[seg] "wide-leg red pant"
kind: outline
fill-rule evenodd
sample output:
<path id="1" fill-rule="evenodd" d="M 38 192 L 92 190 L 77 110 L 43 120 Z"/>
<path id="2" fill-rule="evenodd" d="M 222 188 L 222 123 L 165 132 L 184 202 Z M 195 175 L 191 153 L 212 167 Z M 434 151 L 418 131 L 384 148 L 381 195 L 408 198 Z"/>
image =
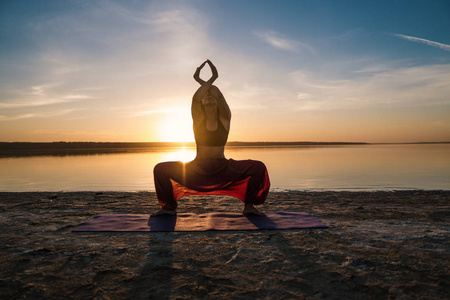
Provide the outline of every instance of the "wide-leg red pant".
<path id="1" fill-rule="evenodd" d="M 156 165 L 154 169 L 154 175 L 155 187 L 159 203 L 164 208 L 170 210 L 176 209 L 177 205 L 177 200 L 184 196 L 197 194 L 202 195 L 212 194 L 233 196 L 241 200 L 246 204 L 250 204 L 258 205 L 264 203 L 269 191 L 270 183 L 266 166 L 260 161 L 251 160 L 215 159 L 206 158 L 208 159 L 196 159 L 188 163 L 176 162 L 163 162 Z"/>

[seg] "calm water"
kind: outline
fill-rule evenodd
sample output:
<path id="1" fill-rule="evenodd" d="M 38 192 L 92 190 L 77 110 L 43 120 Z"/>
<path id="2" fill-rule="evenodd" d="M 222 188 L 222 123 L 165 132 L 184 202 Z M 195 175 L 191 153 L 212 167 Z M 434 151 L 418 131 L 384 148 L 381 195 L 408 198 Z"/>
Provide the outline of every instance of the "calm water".
<path id="1" fill-rule="evenodd" d="M 450 144 L 438 144 L 434 145 L 383 145 L 349 146 L 298 147 L 250 148 L 227 148 L 226 157 L 237 159 L 254 159 L 263 161 L 268 169 L 272 184 L 271 190 L 390 190 L 413 189 L 439 189 L 450 190 Z M 151 152 L 58 157 L 54 156 L 7 158 L 0 158 L 0 191 L 154 191 L 152 170 L 155 164 L 162 161 L 175 160 L 189 161 L 195 157 L 195 149 L 173 148 Z"/>

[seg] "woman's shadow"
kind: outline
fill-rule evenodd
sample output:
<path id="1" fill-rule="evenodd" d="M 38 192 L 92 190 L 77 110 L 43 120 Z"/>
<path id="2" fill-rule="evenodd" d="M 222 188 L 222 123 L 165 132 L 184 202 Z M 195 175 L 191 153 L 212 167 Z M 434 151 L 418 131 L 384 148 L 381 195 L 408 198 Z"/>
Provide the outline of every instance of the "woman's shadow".
<path id="1" fill-rule="evenodd" d="M 150 227 L 150 231 L 160 232 L 162 231 L 167 232 L 171 232 L 175 231 L 175 229 L 177 221 L 177 215 L 160 215 L 158 216 L 150 216 L 150 217 L 148 221 L 148 226 Z"/>
<path id="2" fill-rule="evenodd" d="M 253 225 L 259 229 L 278 229 L 278 227 L 276 223 L 268 216 L 266 215 L 262 216 L 251 214 L 247 215 L 244 215 Z"/>
<path id="3" fill-rule="evenodd" d="M 175 231 L 177 222 L 177 215 L 161 215 L 157 216 L 150 216 L 148 221 L 148 225 L 151 231 L 156 232 L 171 232 Z M 277 224 L 268 216 L 263 216 L 248 214 L 243 216 L 258 229 L 278 229 Z M 232 228 L 235 230 L 240 228 Z"/>

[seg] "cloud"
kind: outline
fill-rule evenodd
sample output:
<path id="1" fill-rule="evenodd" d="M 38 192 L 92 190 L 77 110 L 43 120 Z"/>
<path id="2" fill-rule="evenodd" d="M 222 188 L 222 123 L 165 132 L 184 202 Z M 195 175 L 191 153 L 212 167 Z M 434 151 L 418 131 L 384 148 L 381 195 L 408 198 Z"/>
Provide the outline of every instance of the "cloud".
<path id="1" fill-rule="evenodd" d="M 35 114 L 20 114 L 22 115 L 18 115 L 10 116 L 0 115 L 0 121 L 10 121 L 14 120 L 30 118 L 35 117 Z"/>
<path id="2" fill-rule="evenodd" d="M 32 90 L 31 94 L 33 95 L 40 96 L 44 95 L 45 87 L 46 86 L 34 86 L 31 88 Z"/>
<path id="3" fill-rule="evenodd" d="M 385 72 L 391 70 L 391 67 L 389 67 L 385 65 L 379 65 L 375 66 L 363 67 L 364 68 L 357 70 L 351 72 L 355 73 L 376 73 Z"/>
<path id="4" fill-rule="evenodd" d="M 434 47 L 439 48 L 443 50 L 448 51 L 450 52 L 450 45 L 448 45 L 432 41 L 426 39 L 409 36 L 395 33 L 394 33 L 391 35 L 398 37 L 412 42 L 421 43 Z"/>
<path id="5" fill-rule="evenodd" d="M 224 57 L 218 53 L 224 51 L 215 47 L 210 41 L 208 25 L 210 17 L 190 5 L 174 5 L 164 2 L 151 2 L 141 5 L 120 4 L 109 2 L 97 2 L 86 9 L 60 14 L 46 14 L 46 18 L 34 18 L 31 25 L 23 26 L 28 35 L 33 35 L 38 50 L 22 55 L 29 59 L 13 59 L 11 55 L 5 52 L 0 55 L 0 61 L 15 61 L 7 65 L 2 74 L 8 74 L 0 85 L 0 121 L 32 118 L 51 117 L 45 114 L 58 109 L 83 107 L 86 111 L 76 117 L 95 118 L 89 114 L 94 111 L 102 111 L 114 116 L 120 110 L 124 115 L 141 116 L 171 113 L 165 108 L 190 101 L 194 81 L 192 75 L 197 65 L 207 58 Z M 131 109 L 143 103 L 145 108 L 137 112 Z M 165 102 L 159 99 L 179 97 L 183 99 L 170 99 Z"/>
<path id="6" fill-rule="evenodd" d="M 190 112 L 190 103 L 186 104 L 185 99 L 174 97 L 165 97 L 156 99 L 150 104 L 141 104 L 126 108 L 129 113 L 125 113 L 122 117 L 139 117 L 159 114 L 162 115 L 174 115 L 182 113 Z M 163 106 L 159 103 L 165 103 L 170 104 Z M 181 102 L 183 104 L 177 104 Z M 120 109 L 123 111 L 123 108 Z"/>
<path id="7" fill-rule="evenodd" d="M 61 98 L 69 100 L 88 99 L 96 98 L 91 96 L 79 94 L 72 94 L 70 95 L 66 95 Z"/>
<path id="8" fill-rule="evenodd" d="M 23 108 L 30 107 L 43 106 L 55 104 L 58 104 L 72 102 L 74 101 L 70 99 L 41 99 L 43 100 L 31 101 L 20 101 L 16 102 L 0 103 L 0 108 Z"/>
<path id="9" fill-rule="evenodd" d="M 56 104 L 69 103 L 75 101 L 72 99 L 67 99 L 61 98 L 59 99 L 44 99 L 35 101 L 31 100 L 14 102 L 0 103 L 0 108 L 6 108 L 4 109 L 11 108 L 21 108 L 43 106 Z"/>
<path id="10" fill-rule="evenodd" d="M 71 113 L 77 110 L 73 109 L 66 109 L 64 110 L 59 110 L 50 112 L 42 113 L 30 113 L 22 114 L 0 115 L 0 121 L 12 121 L 21 119 L 38 118 L 46 118 L 64 115 Z"/>
<path id="11" fill-rule="evenodd" d="M 313 54 L 315 53 L 313 48 L 307 44 L 298 41 L 292 40 L 287 39 L 281 36 L 278 32 L 270 31 L 255 31 L 254 34 L 270 45 L 276 48 L 283 50 L 297 53 L 304 49 L 308 51 Z"/>
<path id="12" fill-rule="evenodd" d="M 13 99 L 15 100 L 0 103 L 0 108 L 9 109 L 18 108 L 22 108 L 52 105 L 55 104 L 69 103 L 81 100 L 95 98 L 85 94 L 60 94 L 49 89 L 54 85 L 37 85 L 25 90 L 16 90 L 12 92 L 14 93 L 7 98 Z M 2 101 L 7 100 L 2 97 Z"/>
<path id="13" fill-rule="evenodd" d="M 178 111 L 178 109 L 175 110 L 171 109 L 156 109 L 154 110 L 146 110 L 135 112 L 131 114 L 126 116 L 127 117 L 138 117 L 151 115 L 158 114 L 168 114 L 168 115 L 172 114 L 176 111 Z M 188 110 L 183 110 L 186 111 Z"/>
<path id="14" fill-rule="evenodd" d="M 298 91 L 298 97 L 290 102 L 293 108 L 300 110 L 316 111 L 335 110 L 362 109 L 383 105 L 416 107 L 450 105 L 448 97 L 450 93 L 450 65 L 429 65 L 425 66 L 392 69 L 372 74 L 364 74 L 360 77 L 346 80 L 325 80 L 303 71 L 297 71 L 290 74 L 294 86 Z M 376 65 L 367 69 L 377 69 Z"/>

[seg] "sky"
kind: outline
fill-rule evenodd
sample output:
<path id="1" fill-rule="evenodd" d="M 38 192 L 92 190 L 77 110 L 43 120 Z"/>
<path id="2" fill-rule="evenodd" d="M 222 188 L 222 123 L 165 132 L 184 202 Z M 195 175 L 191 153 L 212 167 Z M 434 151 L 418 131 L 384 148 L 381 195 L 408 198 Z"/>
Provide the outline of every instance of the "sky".
<path id="1" fill-rule="evenodd" d="M 0 141 L 41 142 L 66 141 L 132 142 L 193 141 L 190 107 L 192 96 L 199 86 L 193 79 L 194 70 L 207 58 L 216 65 L 220 76 L 215 83 L 222 91 L 232 111 L 232 120 L 229 141 L 237 141 L 396 142 L 435 142 L 450 141 L 450 2 L 446 0 L 396 0 L 384 1 L 242 0 L 142 1 L 25 0 L 0 2 Z M 211 76 L 210 70 L 205 69 L 201 75 L 206 81 Z"/>

